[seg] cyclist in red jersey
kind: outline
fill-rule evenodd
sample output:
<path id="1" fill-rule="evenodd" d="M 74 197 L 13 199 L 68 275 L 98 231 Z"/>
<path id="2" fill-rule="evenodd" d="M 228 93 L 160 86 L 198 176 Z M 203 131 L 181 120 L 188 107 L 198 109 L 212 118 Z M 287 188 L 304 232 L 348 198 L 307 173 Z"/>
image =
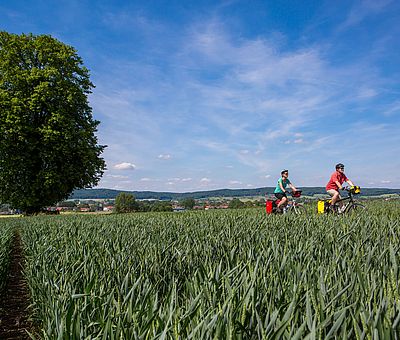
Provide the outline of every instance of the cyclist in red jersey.
<path id="1" fill-rule="evenodd" d="M 350 186 L 354 186 L 354 185 L 351 180 L 347 178 L 344 172 L 344 164 L 340 163 L 336 165 L 336 171 L 332 174 L 328 183 L 326 186 L 326 190 L 328 194 L 332 197 L 330 205 L 330 208 L 333 209 L 333 207 L 337 201 L 342 198 L 341 197 L 339 191 L 343 189 L 342 183 L 347 182 Z"/>

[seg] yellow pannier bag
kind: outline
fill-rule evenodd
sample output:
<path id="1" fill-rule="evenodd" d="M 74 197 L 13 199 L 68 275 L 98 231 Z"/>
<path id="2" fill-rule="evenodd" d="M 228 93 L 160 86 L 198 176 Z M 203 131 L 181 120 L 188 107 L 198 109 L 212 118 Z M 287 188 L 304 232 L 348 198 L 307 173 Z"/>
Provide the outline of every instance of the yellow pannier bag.
<path id="1" fill-rule="evenodd" d="M 354 194 L 358 194 L 362 191 L 361 190 L 359 186 L 354 186 L 350 188 L 352 189 L 350 190 L 352 190 Z"/>
<path id="2" fill-rule="evenodd" d="M 318 203 L 317 207 L 318 209 L 318 214 L 322 214 L 324 213 L 325 201 L 323 200 L 319 200 Z"/>

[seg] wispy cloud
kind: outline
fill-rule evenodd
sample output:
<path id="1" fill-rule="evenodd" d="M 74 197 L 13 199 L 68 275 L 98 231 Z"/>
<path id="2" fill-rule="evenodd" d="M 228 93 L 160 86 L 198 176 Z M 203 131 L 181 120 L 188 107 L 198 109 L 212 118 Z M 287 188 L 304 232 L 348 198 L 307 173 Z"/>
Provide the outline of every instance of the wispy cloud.
<path id="1" fill-rule="evenodd" d="M 107 174 L 104 176 L 117 179 L 126 179 L 130 178 L 128 176 L 118 175 Z"/>
<path id="2" fill-rule="evenodd" d="M 168 57 L 165 72 L 172 74 L 161 88 L 156 87 L 165 76 L 158 68 L 148 73 L 148 80 L 135 86 L 131 84 L 111 100 L 113 106 L 108 113 L 114 116 L 115 108 L 121 112 L 127 112 L 137 128 L 133 136 L 147 144 L 141 160 L 145 162 L 146 155 L 154 153 L 160 142 L 167 138 L 172 146 L 179 141 L 181 146 L 175 149 L 180 155 L 181 161 L 193 153 L 192 160 L 200 154 L 193 152 L 201 147 L 201 153 L 210 157 L 224 156 L 229 162 L 248 167 L 259 173 L 277 171 L 288 162 L 288 156 L 302 150 L 313 154 L 335 140 L 334 133 L 323 127 L 325 122 L 333 116 L 344 115 L 347 107 L 359 100 L 372 100 L 380 95 L 375 85 L 379 76 L 373 66 L 364 61 L 362 65 L 335 66 L 327 60 L 322 47 L 317 44 L 305 48 L 282 50 L 269 39 L 237 39 L 218 19 L 214 18 L 209 22 L 196 23 L 183 35 L 182 44 L 176 52 Z M 160 160 L 171 160 L 169 152 L 157 155 Z M 309 134 L 303 132 L 317 127 L 322 131 Z M 125 118 L 121 116 L 120 126 L 128 124 Z M 205 78 L 204 70 L 214 76 Z M 107 96 L 98 105 L 109 102 Z M 131 75 L 130 69 L 120 74 Z M 126 153 L 130 152 L 130 146 L 126 146 Z M 282 147 L 290 148 L 281 153 Z M 152 93 L 158 93 L 157 98 L 153 97 Z M 203 179 L 200 183 L 209 183 Z M 357 95 L 350 95 L 354 90 Z M 147 104 L 150 100 L 151 109 Z"/>
<path id="3" fill-rule="evenodd" d="M 358 92 L 358 98 L 363 99 L 367 99 L 372 98 L 378 95 L 378 93 L 376 89 L 371 88 L 367 88 L 363 87 Z"/>
<path id="4" fill-rule="evenodd" d="M 193 2 L 188 6 L 178 2 L 161 2 L 155 7 L 153 2 L 102 3 L 90 6 L 81 1 L 50 3 L 45 0 L 24 3 L 17 1 L 2 2 L 0 9 L 1 28 L 11 32 L 31 32 L 51 34 L 76 48 L 91 72 L 91 79 L 96 86 L 89 98 L 95 118 L 101 122 L 98 128 L 99 143 L 108 145 L 103 155 L 108 168 L 99 186 L 139 189 L 186 191 L 231 186 L 274 185 L 281 169 L 290 167 L 294 182 L 303 185 L 324 185 L 334 162 L 345 162 L 352 178 L 364 184 L 400 186 L 400 161 L 395 157 L 400 151 L 400 121 L 398 43 L 400 4 L 393 0 L 360 0 L 293 3 L 289 12 L 283 2 L 266 1 L 250 6 L 244 1 L 228 0 L 216 3 Z M 391 178 L 378 178 L 377 173 L 391 173 Z"/>
<path id="5" fill-rule="evenodd" d="M 383 114 L 386 116 L 391 117 L 389 116 L 399 115 L 400 113 L 400 101 L 396 100 L 396 101 L 392 103 L 384 110 Z"/>
<path id="6" fill-rule="evenodd" d="M 228 1 L 223 4 L 194 7 L 176 20 L 155 12 L 150 4 L 118 6 L 105 5 L 96 12 L 97 26 L 89 16 L 86 25 L 78 28 L 90 27 L 92 36 L 103 36 L 89 45 L 81 40 L 80 51 L 88 60 L 96 87 L 89 99 L 95 116 L 99 121 L 99 143 L 108 145 L 104 157 L 111 170 L 99 184 L 118 185 L 129 178 L 118 177 L 117 171 L 131 170 L 132 183 L 126 185 L 157 190 L 169 187 L 180 191 L 228 186 L 264 185 L 271 182 L 282 168 L 290 167 L 309 185 L 316 185 L 315 180 L 325 181 L 323 173 L 334 158 L 356 163 L 366 183 L 380 181 L 367 176 L 374 171 L 364 166 L 373 151 L 380 156 L 383 145 L 391 145 L 393 155 L 398 148 L 396 130 L 399 119 L 397 50 L 393 48 L 398 28 L 386 20 L 385 35 L 366 24 L 376 17 L 384 19 L 384 14 L 395 6 L 395 1 L 356 0 L 336 5 L 340 8 L 315 30 L 300 27 L 296 33 L 276 20 L 269 21 L 250 9 L 249 16 L 239 10 L 244 2 Z M 363 54 L 358 44 L 367 34 L 372 47 Z M 291 22 L 299 24 L 302 18 L 290 17 Z M 318 18 L 320 6 L 312 5 Z M 253 16 L 261 20 L 253 28 Z M 67 39 L 75 43 L 76 32 Z M 273 6 L 265 2 L 265 11 Z M 385 71 L 385 60 L 391 66 Z M 171 13 L 176 5 L 170 3 Z M 400 181 L 393 177 L 392 184 Z M 390 166 L 398 164 L 393 159 Z"/>
<path id="7" fill-rule="evenodd" d="M 348 28 L 356 25 L 363 21 L 363 20 L 369 16 L 374 15 L 381 12 L 387 8 L 394 0 L 381 0 L 377 1 L 373 0 L 359 0 L 361 1 L 356 1 L 351 10 L 347 16 L 345 21 L 339 26 L 339 30 L 344 30 Z"/>

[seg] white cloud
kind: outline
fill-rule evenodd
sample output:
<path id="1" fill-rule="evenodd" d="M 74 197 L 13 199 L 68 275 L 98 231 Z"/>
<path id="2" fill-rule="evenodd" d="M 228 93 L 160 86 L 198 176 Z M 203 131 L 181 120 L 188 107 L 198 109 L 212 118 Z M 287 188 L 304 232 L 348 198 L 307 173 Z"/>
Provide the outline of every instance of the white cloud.
<path id="1" fill-rule="evenodd" d="M 229 181 L 229 184 L 234 185 L 238 184 L 242 184 L 242 182 L 236 180 L 233 180 Z"/>
<path id="2" fill-rule="evenodd" d="M 267 175 L 266 175 L 263 177 L 267 179 L 271 177 L 271 175 L 269 174 Z"/>
<path id="3" fill-rule="evenodd" d="M 133 164 L 128 162 L 124 162 L 122 163 L 121 163 L 114 165 L 114 169 L 119 170 L 133 170 L 137 167 Z"/>
<path id="4" fill-rule="evenodd" d="M 388 184 L 392 182 L 389 180 L 381 180 L 380 182 L 383 184 Z"/>
<path id="5" fill-rule="evenodd" d="M 202 183 L 208 183 L 212 181 L 208 178 L 203 178 L 199 181 Z"/>
<path id="6" fill-rule="evenodd" d="M 184 182 L 188 182 L 192 180 L 192 178 L 182 178 L 182 180 L 180 181 Z"/>
<path id="7" fill-rule="evenodd" d="M 151 181 L 151 179 L 146 177 L 142 178 L 141 177 L 140 181 L 145 182 Z"/>
<path id="8" fill-rule="evenodd" d="M 294 140 L 295 145 L 296 144 L 300 144 L 304 142 L 305 141 L 301 138 Z"/>
<path id="9" fill-rule="evenodd" d="M 159 159 L 168 160 L 172 157 L 171 156 L 170 154 L 160 154 L 158 157 Z"/>

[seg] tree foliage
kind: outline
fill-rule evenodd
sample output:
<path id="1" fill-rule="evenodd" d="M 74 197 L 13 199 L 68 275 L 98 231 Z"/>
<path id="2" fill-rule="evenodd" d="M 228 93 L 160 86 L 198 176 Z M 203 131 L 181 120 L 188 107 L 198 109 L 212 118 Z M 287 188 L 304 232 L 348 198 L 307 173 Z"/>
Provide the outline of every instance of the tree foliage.
<path id="1" fill-rule="evenodd" d="M 88 103 L 88 96 L 94 86 L 89 79 L 89 72 L 83 65 L 82 59 L 78 56 L 75 49 L 47 35 L 18 35 L 0 32 L 0 200 L 29 213 L 39 211 L 43 206 L 51 205 L 68 197 L 74 189 L 89 188 L 97 184 L 105 168 L 104 160 L 100 156 L 105 146 L 97 145 L 96 133 L 99 122 L 93 119 L 92 110 Z"/>
<path id="2" fill-rule="evenodd" d="M 233 198 L 229 203 L 229 208 L 231 209 L 235 209 L 244 208 L 245 206 L 244 202 L 243 202 L 237 198 Z"/>
<path id="3" fill-rule="evenodd" d="M 184 208 L 190 210 L 194 208 L 192 207 L 194 207 L 196 203 L 194 199 L 192 198 L 187 198 L 183 200 L 180 203 Z"/>
<path id="4" fill-rule="evenodd" d="M 172 204 L 170 201 L 155 201 L 151 206 L 150 211 L 159 212 L 171 212 L 173 211 Z"/>
<path id="5" fill-rule="evenodd" d="M 115 200 L 115 212 L 120 213 L 126 213 L 136 211 L 138 210 L 139 206 L 134 197 L 132 194 L 125 193 L 122 193 L 118 194 Z"/>

